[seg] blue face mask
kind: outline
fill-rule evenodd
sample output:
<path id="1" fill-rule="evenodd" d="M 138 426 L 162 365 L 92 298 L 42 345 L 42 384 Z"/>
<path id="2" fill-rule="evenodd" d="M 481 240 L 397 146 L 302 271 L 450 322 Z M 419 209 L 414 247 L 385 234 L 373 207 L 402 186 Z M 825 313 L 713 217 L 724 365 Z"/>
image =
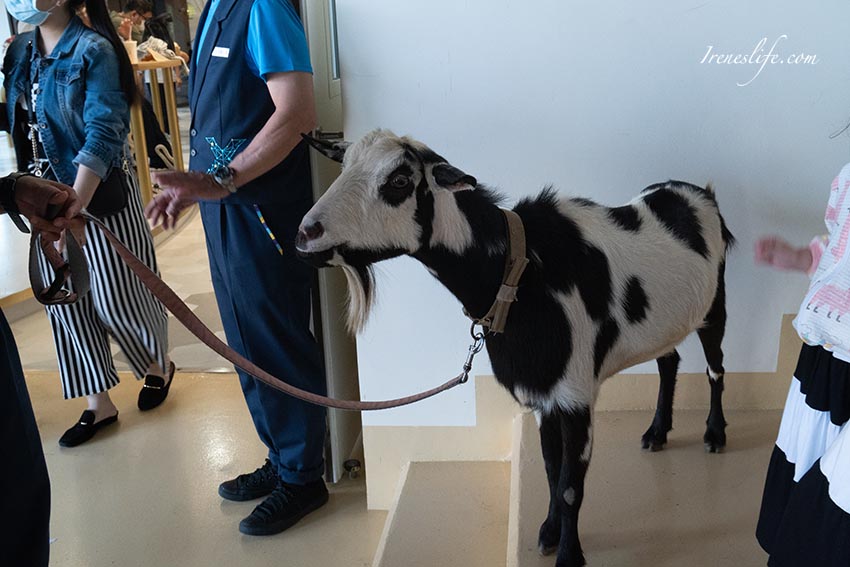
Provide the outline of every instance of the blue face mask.
<path id="1" fill-rule="evenodd" d="M 50 15 L 50 11 L 43 11 L 36 8 L 36 0 L 6 0 L 6 6 L 9 13 L 18 21 L 37 26 L 41 25 L 47 18 Z"/>

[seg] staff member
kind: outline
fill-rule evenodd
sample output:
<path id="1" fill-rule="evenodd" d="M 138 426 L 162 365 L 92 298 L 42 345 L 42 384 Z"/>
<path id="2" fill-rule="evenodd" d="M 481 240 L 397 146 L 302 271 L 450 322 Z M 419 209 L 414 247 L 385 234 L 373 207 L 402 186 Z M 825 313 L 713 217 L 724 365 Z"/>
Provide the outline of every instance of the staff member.
<path id="1" fill-rule="evenodd" d="M 289 0 L 210 0 L 201 15 L 191 68 L 190 107 L 192 112 L 190 172 L 157 173 L 155 180 L 164 189 L 146 210 L 150 219 L 171 226 L 180 210 L 199 200 L 217 302 L 229 345 L 264 369 L 298 387 L 323 395 L 327 390 L 318 346 L 310 331 L 310 292 L 314 271 L 296 258 L 293 244 L 298 225 L 312 203 L 308 148 L 299 135 L 314 128 L 315 117 L 311 67 L 303 27 Z M 268 460 L 260 469 L 220 484 L 219 495 L 232 501 L 266 497 L 239 525 L 240 532 L 256 536 L 279 533 L 328 501 L 328 492 L 322 479 L 326 410 L 284 395 L 239 370 L 239 380 L 258 435 L 268 449 Z"/>

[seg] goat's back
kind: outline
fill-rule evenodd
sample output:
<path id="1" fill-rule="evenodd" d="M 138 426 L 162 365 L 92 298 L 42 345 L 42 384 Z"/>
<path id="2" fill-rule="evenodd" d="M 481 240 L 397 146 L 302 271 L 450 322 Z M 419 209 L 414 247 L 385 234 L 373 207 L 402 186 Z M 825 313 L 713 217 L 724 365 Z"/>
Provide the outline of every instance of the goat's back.
<path id="1" fill-rule="evenodd" d="M 690 333 L 702 325 L 717 293 L 719 276 L 731 238 L 723 223 L 712 191 L 680 182 L 669 182 L 648 188 L 625 206 L 610 208 L 582 199 L 556 199 L 552 192 L 545 192 L 535 201 L 525 201 L 516 207 L 526 223 L 529 257 L 543 275 L 542 286 L 549 289 L 564 311 L 571 330 L 572 354 L 567 362 L 564 387 L 592 390 L 599 381 L 632 365 L 667 354 Z M 557 398 L 570 398 L 579 392 L 571 392 Z"/>

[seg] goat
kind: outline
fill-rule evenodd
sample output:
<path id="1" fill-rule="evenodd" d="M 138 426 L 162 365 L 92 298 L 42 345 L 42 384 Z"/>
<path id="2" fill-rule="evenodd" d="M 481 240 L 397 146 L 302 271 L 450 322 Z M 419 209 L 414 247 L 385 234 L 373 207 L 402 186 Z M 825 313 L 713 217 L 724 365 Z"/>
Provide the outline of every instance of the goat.
<path id="1" fill-rule="evenodd" d="M 610 209 L 587 199 L 557 199 L 551 187 L 513 207 L 525 226 L 528 263 L 503 333 L 486 335 L 486 345 L 496 379 L 522 404 L 536 411 L 550 494 L 549 512 L 539 531 L 539 550 L 546 555 L 557 550 L 557 567 L 584 565 L 584 558 L 578 536 L 578 513 L 583 500 L 585 475 L 591 457 L 593 408 L 601 382 L 630 365 L 656 358 L 661 378 L 657 412 L 642 440 L 643 448 L 661 450 L 672 427 L 672 406 L 679 356 L 674 348 L 691 332 L 697 329 L 708 363 L 711 403 L 704 440 L 707 451 L 721 451 L 726 442 L 721 398 L 724 385 L 722 342 L 726 321 L 724 275 L 726 253 L 734 240 L 721 217 L 712 189 L 672 181 L 648 187 L 627 205 Z M 325 155 L 343 163 L 343 172 L 305 216 L 295 240 L 299 256 L 317 267 L 341 266 L 347 275 L 350 299 L 348 319 L 351 330 L 362 328 L 374 296 L 373 263 L 406 254 L 422 262 L 458 299 L 473 318 L 486 314 L 501 284 L 508 244 L 499 196 L 416 140 L 377 129 L 353 144 L 309 141 Z"/>

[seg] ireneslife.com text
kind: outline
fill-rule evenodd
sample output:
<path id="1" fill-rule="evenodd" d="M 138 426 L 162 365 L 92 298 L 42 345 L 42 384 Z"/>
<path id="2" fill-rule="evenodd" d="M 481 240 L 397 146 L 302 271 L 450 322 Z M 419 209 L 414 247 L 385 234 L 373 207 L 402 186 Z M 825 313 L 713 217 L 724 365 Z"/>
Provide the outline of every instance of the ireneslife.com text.
<path id="1" fill-rule="evenodd" d="M 708 65 L 750 65 L 755 69 L 753 74 L 748 81 L 736 83 L 740 87 L 748 86 L 759 77 L 767 66 L 783 65 L 816 65 L 820 62 L 816 54 L 794 53 L 787 55 L 779 53 L 780 45 L 788 39 L 787 34 L 783 34 L 770 43 L 767 37 L 762 38 L 750 53 L 722 53 L 716 50 L 714 45 L 708 45 L 705 53 L 700 63 Z"/>

